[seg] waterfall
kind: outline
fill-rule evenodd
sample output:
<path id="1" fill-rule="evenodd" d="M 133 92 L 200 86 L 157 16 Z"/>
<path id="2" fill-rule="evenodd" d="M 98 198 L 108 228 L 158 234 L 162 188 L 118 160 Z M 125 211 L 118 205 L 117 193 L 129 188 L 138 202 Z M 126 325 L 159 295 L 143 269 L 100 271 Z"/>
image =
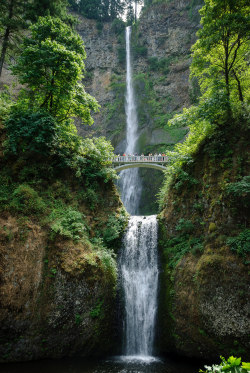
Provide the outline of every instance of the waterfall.
<path id="1" fill-rule="evenodd" d="M 126 145 L 125 154 L 134 154 L 136 150 L 136 145 L 138 137 L 138 124 L 136 102 L 134 96 L 134 92 L 132 76 L 131 57 L 131 45 L 130 41 L 131 37 L 131 28 L 130 26 L 126 28 L 126 95 L 125 99 L 126 123 Z M 121 190 L 121 198 L 127 210 L 131 214 L 137 214 L 138 212 L 139 203 L 141 191 L 141 184 L 137 168 L 122 171 L 120 175 L 119 185 Z"/>
<path id="2" fill-rule="evenodd" d="M 121 285 L 124 293 L 125 313 L 125 328 L 124 355 L 145 358 L 150 357 L 153 352 L 154 333 L 157 304 L 158 273 L 157 252 L 157 224 L 156 215 L 144 217 L 140 216 L 131 216 L 128 228 L 123 243 L 123 249 L 120 258 L 120 269 Z"/>
<path id="3" fill-rule="evenodd" d="M 119 262 L 121 286 L 124 296 L 125 313 L 124 328 L 124 354 L 128 359 L 132 356 L 144 360 L 152 359 L 155 323 L 157 304 L 158 271 L 157 254 L 157 223 L 156 216 L 150 216 L 146 217 L 138 216 L 131 216 L 126 234 L 123 241 L 123 247 Z M 131 39 L 131 27 L 127 27 L 126 30 L 126 138 L 126 145 L 125 154 L 135 154 L 138 135 L 138 124 L 132 77 L 130 37 Z M 138 168 L 125 170 L 121 173 L 119 183 L 121 190 L 121 198 L 127 210 L 130 214 L 138 214 L 138 210 L 141 191 L 141 184 L 138 173 Z"/>

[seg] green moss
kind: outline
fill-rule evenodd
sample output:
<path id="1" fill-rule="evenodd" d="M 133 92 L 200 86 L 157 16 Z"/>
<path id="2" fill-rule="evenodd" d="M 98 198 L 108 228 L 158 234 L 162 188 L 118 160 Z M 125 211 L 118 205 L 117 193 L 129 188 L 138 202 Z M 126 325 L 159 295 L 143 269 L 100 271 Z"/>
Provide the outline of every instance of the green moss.
<path id="1" fill-rule="evenodd" d="M 211 233 L 217 230 L 217 227 L 215 223 L 213 222 L 212 221 L 209 225 L 209 232 L 211 232 Z"/>
<path id="2" fill-rule="evenodd" d="M 104 300 L 101 300 L 97 302 L 95 306 L 90 312 L 90 314 L 91 318 L 95 319 L 96 318 L 103 318 L 104 314 L 103 316 L 103 308 Z"/>
<path id="3" fill-rule="evenodd" d="M 46 206 L 45 202 L 42 199 L 38 194 L 33 188 L 26 184 L 21 184 L 13 191 L 13 195 L 12 200 L 10 204 L 10 208 L 17 212 L 24 214 L 40 214 L 45 212 Z"/>

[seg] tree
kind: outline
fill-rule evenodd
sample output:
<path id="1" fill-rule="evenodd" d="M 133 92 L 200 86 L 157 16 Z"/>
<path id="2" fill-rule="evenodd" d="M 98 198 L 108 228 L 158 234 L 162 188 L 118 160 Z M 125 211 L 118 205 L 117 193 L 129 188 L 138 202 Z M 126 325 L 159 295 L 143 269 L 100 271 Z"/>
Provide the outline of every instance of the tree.
<path id="1" fill-rule="evenodd" d="M 2 72 L 4 62 L 6 58 L 8 52 L 16 48 L 20 39 L 20 32 L 26 25 L 26 9 L 24 5 L 28 3 L 23 0 L 6 0 L 0 2 L 0 15 L 1 13 L 0 22 L 0 39 L 2 43 L 0 58 L 0 77 Z"/>
<path id="2" fill-rule="evenodd" d="M 132 25 L 134 23 L 135 19 L 134 11 L 132 1 L 129 1 L 128 4 L 127 9 L 126 20 L 128 25 Z"/>
<path id="3" fill-rule="evenodd" d="M 125 0 L 72 0 L 68 0 L 72 8 L 88 18 L 95 19 L 99 21 L 111 21 L 119 17 L 123 13 L 125 6 Z"/>
<path id="4" fill-rule="evenodd" d="M 40 16 L 45 16 L 49 15 L 53 17 L 57 17 L 63 20 L 67 19 L 66 12 L 68 4 L 68 0 L 32 0 L 32 1 L 29 8 L 29 17 L 32 22 L 36 22 Z"/>
<path id="5" fill-rule="evenodd" d="M 91 110 L 97 110 L 98 105 L 95 99 L 84 91 L 84 87 L 81 83 L 83 76 L 84 64 L 83 59 L 87 58 L 81 37 L 59 19 L 48 16 L 49 17 L 40 17 L 38 22 L 30 27 L 30 36 L 25 38 L 22 47 L 22 51 L 16 63 L 12 68 L 13 73 L 18 76 L 20 83 L 25 85 L 26 87 L 21 93 L 19 100 L 22 100 L 22 105 L 26 105 L 31 108 L 41 108 L 47 110 L 58 122 L 62 122 L 73 116 L 78 116 L 86 123 L 91 124 L 93 121 L 91 117 Z"/>
<path id="6" fill-rule="evenodd" d="M 236 89 L 238 92 L 238 98 L 242 103 L 244 99 L 244 91 L 246 87 L 247 79 L 247 54 L 249 51 L 249 32 L 250 28 L 249 15 L 250 8 L 247 0 L 205 0 L 205 5 L 200 12 L 202 16 L 201 22 L 202 26 L 198 33 L 199 38 L 193 47 L 193 53 L 192 74 L 198 77 L 203 91 L 212 87 L 216 83 L 220 82 L 224 86 L 228 96 Z"/>
<path id="7" fill-rule="evenodd" d="M 2 72 L 3 66 L 7 55 L 13 56 L 20 43 L 22 31 L 26 28 L 30 22 L 36 22 L 39 16 L 49 15 L 67 20 L 72 24 L 72 17 L 66 15 L 67 0 L 5 0 L 0 2 L 0 39 L 2 43 L 0 58 L 0 77 Z"/>

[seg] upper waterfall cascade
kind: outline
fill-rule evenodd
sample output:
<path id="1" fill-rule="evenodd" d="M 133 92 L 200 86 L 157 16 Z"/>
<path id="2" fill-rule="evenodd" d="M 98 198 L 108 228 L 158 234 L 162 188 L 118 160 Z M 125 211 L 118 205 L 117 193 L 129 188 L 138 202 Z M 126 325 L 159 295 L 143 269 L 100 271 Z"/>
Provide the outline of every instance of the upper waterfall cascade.
<path id="1" fill-rule="evenodd" d="M 126 115 L 126 145 L 125 154 L 132 154 L 136 152 L 136 145 L 138 137 L 138 126 L 137 111 L 135 97 L 134 92 L 132 75 L 131 54 L 131 46 L 130 42 L 131 36 L 131 28 L 130 26 L 126 28 L 126 98 L 126 103 L 125 107 Z M 141 182 L 139 177 L 137 168 L 122 171 L 120 175 L 119 185 L 121 189 L 121 198 L 127 210 L 131 214 L 137 214 L 138 212 L 139 203 L 141 191 Z"/>

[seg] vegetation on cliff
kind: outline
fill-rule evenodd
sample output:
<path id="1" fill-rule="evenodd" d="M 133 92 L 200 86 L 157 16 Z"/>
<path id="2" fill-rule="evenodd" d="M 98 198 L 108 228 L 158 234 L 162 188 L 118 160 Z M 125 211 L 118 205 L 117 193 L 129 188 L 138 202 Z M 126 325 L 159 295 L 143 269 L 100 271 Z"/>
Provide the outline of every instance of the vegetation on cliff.
<path id="1" fill-rule="evenodd" d="M 198 33 L 199 38 L 192 48 L 193 52 L 193 59 L 191 67 L 191 76 L 198 78 L 202 94 L 198 105 L 186 109 L 169 122 L 170 125 L 188 125 L 190 130 L 189 135 L 183 144 L 177 144 L 174 152 L 168 152 L 171 161 L 164 187 L 159 197 L 162 204 L 173 175 L 177 175 L 181 165 L 192 161 L 192 156 L 199 147 L 200 143 L 215 132 L 223 127 L 226 135 L 230 130 L 230 122 L 232 127 L 238 127 L 242 121 L 243 132 L 246 125 L 249 100 L 249 69 L 247 62 L 249 43 L 249 7 L 245 0 L 236 4 L 229 1 L 225 2 L 215 1 L 207 1 L 201 11 L 202 18 L 200 23 L 204 26 Z M 216 18 L 216 22 L 210 21 Z"/>
<path id="2" fill-rule="evenodd" d="M 249 91 L 247 87 L 249 80 L 249 68 L 247 64 L 247 31 L 245 27 L 249 21 L 249 7 L 247 2 L 215 1 L 206 0 L 205 5 L 201 11 L 203 28 L 198 32 L 199 38 L 193 47 L 192 75 L 199 80 L 202 95 L 198 104 L 187 109 L 169 121 L 172 125 L 184 123 L 191 129 L 185 142 L 176 145 L 174 151 L 167 152 L 170 162 L 165 178 L 165 183 L 160 193 L 160 204 L 162 210 L 160 214 L 162 259 L 164 269 L 160 311 L 162 322 L 166 324 L 162 336 L 166 343 L 161 346 L 163 350 L 170 347 L 190 356 L 199 356 L 215 358 L 219 354 L 233 354 L 246 357 L 249 353 L 247 318 L 245 311 L 248 306 L 246 295 L 250 247 L 249 234 L 249 197 L 250 193 L 248 155 L 249 121 Z M 164 322 L 164 308 L 169 311 L 172 318 Z"/>
<path id="3" fill-rule="evenodd" d="M 0 204 L 1 308 L 0 312 L 1 328 L 0 353 L 2 361 L 27 360 L 44 357 L 60 357 L 78 352 L 84 355 L 101 355 L 113 346 L 117 269 L 115 257 L 121 234 L 126 225 L 127 217 L 114 185 L 115 173 L 109 165 L 114 149 L 105 138 L 84 139 L 78 136 L 72 116 L 79 116 L 87 123 L 92 124 L 91 111 L 99 108 L 96 100 L 85 92 L 81 83 L 85 51 L 81 38 L 59 19 L 49 16 L 40 18 L 30 29 L 30 37 L 24 39 L 21 53 L 13 69 L 24 85 L 17 99 L 7 90 L 1 93 L 0 162 Z"/>
<path id="4" fill-rule="evenodd" d="M 25 86 L 21 91 L 16 104 L 6 92 L 1 94 L 3 123 L 2 128 L 1 181 L 1 197 L 0 201 L 2 210 L 14 214 L 34 217 L 43 226 L 49 226 L 51 231 L 50 237 L 54 238 L 58 234 L 76 242 L 88 239 L 90 229 L 79 206 L 83 203 L 88 211 L 95 211 L 103 204 L 102 187 L 106 184 L 114 191 L 112 183 L 116 178 L 114 171 L 109 167 L 113 151 L 112 145 L 103 138 L 85 139 L 78 136 L 71 115 L 79 115 L 85 122 L 92 124 L 91 110 L 96 110 L 98 106 L 94 98 L 84 92 L 84 87 L 79 82 L 84 66 L 82 59 L 86 57 L 82 40 L 66 25 L 56 18 L 44 17 L 31 27 L 31 37 L 25 38 L 21 54 L 13 69 Z M 125 214 L 110 227 L 110 234 L 100 231 L 92 232 L 92 238 L 105 248 L 105 244 L 117 238 L 125 221 Z"/>

